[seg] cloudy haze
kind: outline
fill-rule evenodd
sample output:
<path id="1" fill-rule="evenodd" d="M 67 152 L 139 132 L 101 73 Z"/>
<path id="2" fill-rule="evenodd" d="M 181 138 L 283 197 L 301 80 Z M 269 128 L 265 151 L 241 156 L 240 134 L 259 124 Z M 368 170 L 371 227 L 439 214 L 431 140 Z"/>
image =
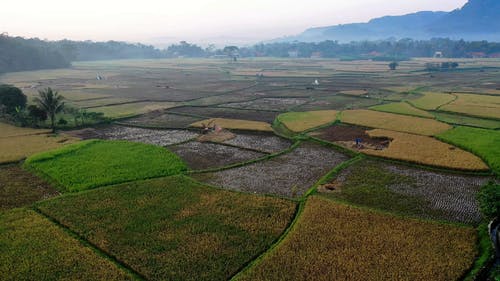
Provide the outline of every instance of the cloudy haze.
<path id="1" fill-rule="evenodd" d="M 10 35 L 51 39 L 98 40 L 119 40 L 137 42 L 153 43 L 157 45 L 182 40 L 205 44 L 209 42 L 220 43 L 254 43 L 258 41 L 300 33 L 306 28 L 344 23 L 363 22 L 375 17 L 386 15 L 399 15 L 423 10 L 448 11 L 461 7 L 467 0 L 328 0 L 277 1 L 263 0 L 242 1 L 236 0 L 193 0 L 171 1 L 147 0 L 137 1 L 95 0 L 48 0 L 44 1 L 10 0 L 2 0 L 2 8 L 0 12 L 0 32 L 6 32 Z"/>

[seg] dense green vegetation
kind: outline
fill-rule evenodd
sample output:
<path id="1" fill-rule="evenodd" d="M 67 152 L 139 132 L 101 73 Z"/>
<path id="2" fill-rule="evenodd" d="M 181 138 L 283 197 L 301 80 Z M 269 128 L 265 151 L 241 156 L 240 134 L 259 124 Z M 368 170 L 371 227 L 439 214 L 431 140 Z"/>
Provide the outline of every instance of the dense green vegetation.
<path id="1" fill-rule="evenodd" d="M 480 204 L 482 214 L 484 215 L 486 219 L 492 219 L 500 216 L 500 185 L 492 182 L 483 187 L 478 195 L 478 197 Z"/>
<path id="2" fill-rule="evenodd" d="M 164 148 L 152 145 L 122 141 L 111 141 L 91 140 L 72 145 L 56 150 L 38 154 L 26 159 L 25 166 L 61 185 L 65 191 L 79 191 L 100 186 L 154 177 L 174 175 L 186 170 L 186 166 L 179 157 Z"/>
<path id="3" fill-rule="evenodd" d="M 457 127 L 438 135 L 439 138 L 456 145 L 471 151 L 484 159 L 495 173 L 500 175 L 500 131 L 489 130 L 476 128 L 464 127 Z"/>
<path id="4" fill-rule="evenodd" d="M 134 280 L 127 273 L 108 260 L 95 253 L 92 249 L 85 246 L 70 236 L 63 230 L 45 218 L 33 211 L 21 209 L 16 209 L 11 211 L 0 212 L 0 243 L 1 247 L 0 256 L 0 279 L 5 281 L 32 280 Z"/>
<path id="5" fill-rule="evenodd" d="M 184 176 L 175 176 L 164 178 L 128 183 L 65 196 L 40 203 L 37 207 L 43 212 L 79 234 L 108 253 L 118 258 L 150 280 L 225 280 L 238 271 L 238 269 L 268 247 L 283 232 L 295 213 L 295 203 L 287 200 L 272 197 L 244 194 L 207 187 Z"/>
<path id="6" fill-rule="evenodd" d="M 27 98 L 22 92 L 19 88 L 9 85 L 0 84 L 0 114 L 5 112 L 6 113 L 12 113 L 16 111 L 16 107 L 17 109 L 26 107 L 27 102 Z"/>

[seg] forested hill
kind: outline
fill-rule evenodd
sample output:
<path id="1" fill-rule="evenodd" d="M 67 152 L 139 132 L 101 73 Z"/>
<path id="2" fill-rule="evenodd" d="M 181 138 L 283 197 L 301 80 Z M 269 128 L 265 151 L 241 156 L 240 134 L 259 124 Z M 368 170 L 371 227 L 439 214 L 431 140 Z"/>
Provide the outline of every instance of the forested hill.
<path id="1" fill-rule="evenodd" d="M 151 46 L 112 41 L 104 42 L 80 41 L 60 40 L 62 41 L 46 41 L 38 39 L 27 39 L 20 37 L 12 37 L 2 34 L 0 37 L 0 73 L 17 71 L 68 67 L 72 61 L 92 60 L 146 58 L 158 58 L 163 56 L 163 52 Z"/>

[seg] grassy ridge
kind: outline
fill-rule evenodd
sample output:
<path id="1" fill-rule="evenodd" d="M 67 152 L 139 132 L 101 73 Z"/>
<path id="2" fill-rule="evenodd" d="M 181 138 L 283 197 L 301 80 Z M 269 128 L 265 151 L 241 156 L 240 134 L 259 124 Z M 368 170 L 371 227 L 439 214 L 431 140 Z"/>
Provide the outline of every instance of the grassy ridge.
<path id="1" fill-rule="evenodd" d="M 0 279 L 5 281 L 24 280 L 133 280 L 133 278 L 109 261 L 99 256 L 89 248 L 86 247 L 49 221 L 33 211 L 20 209 L 0 213 L 0 243 L 1 247 L 0 256 Z"/>
<path id="2" fill-rule="evenodd" d="M 475 247 L 476 234 L 472 227 L 461 227 L 401 218 L 340 204 L 315 196 L 308 198 L 303 214 L 295 225 L 289 236 L 258 264 L 244 273 L 238 280 L 329 280 L 333 278 L 337 280 L 456 280 L 468 269 L 473 262 L 477 251 Z"/>
<path id="3" fill-rule="evenodd" d="M 272 197 L 244 194 L 207 187 L 184 176 L 174 176 L 165 178 L 122 184 L 76 194 L 70 194 L 38 204 L 37 208 L 128 265 L 133 269 L 151 280 L 213 280 L 226 279 L 234 274 L 243 266 L 267 248 L 280 236 L 291 220 L 295 212 L 296 204 L 291 201 Z"/>
<path id="4" fill-rule="evenodd" d="M 188 169 L 180 158 L 171 152 L 161 147 L 151 145 L 121 141 L 111 141 L 91 140 L 68 146 L 61 149 L 36 155 L 27 159 L 24 166 L 49 178 L 62 186 L 68 191 L 79 191 L 105 185 L 114 184 L 134 180 L 178 174 Z"/>
<path id="5" fill-rule="evenodd" d="M 464 127 L 457 127 L 452 130 L 443 133 L 438 136 L 440 139 L 471 151 L 479 156 L 486 161 L 493 171 L 498 175 L 500 175 L 500 131 L 496 131 L 476 128 Z"/>

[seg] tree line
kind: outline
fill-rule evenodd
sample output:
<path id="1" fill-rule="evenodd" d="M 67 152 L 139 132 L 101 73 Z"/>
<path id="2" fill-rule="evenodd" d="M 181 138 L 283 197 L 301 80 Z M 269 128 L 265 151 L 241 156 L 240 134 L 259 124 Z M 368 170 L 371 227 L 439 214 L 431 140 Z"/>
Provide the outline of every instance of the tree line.
<path id="1" fill-rule="evenodd" d="M 305 58 L 317 56 L 328 58 L 337 58 L 346 60 L 365 59 L 388 61 L 394 61 L 405 60 L 412 57 L 431 57 L 438 52 L 449 58 L 463 58 L 477 56 L 498 56 L 500 52 L 500 43 L 481 41 L 470 42 L 462 40 L 439 39 L 423 40 L 402 39 L 397 40 L 366 41 L 346 43 L 340 43 L 336 41 L 326 41 L 317 43 L 291 42 L 262 43 L 246 47 L 227 46 L 219 49 L 212 44 L 205 48 L 183 41 L 177 44 L 173 44 L 164 49 L 158 49 L 152 46 L 113 41 L 103 42 L 62 40 L 58 41 L 47 41 L 36 38 L 28 39 L 0 34 L 0 73 L 17 71 L 68 67 L 74 61 L 122 59 L 143 59 L 181 57 L 201 57 L 226 56 L 234 60 L 238 57 L 294 57 Z"/>

